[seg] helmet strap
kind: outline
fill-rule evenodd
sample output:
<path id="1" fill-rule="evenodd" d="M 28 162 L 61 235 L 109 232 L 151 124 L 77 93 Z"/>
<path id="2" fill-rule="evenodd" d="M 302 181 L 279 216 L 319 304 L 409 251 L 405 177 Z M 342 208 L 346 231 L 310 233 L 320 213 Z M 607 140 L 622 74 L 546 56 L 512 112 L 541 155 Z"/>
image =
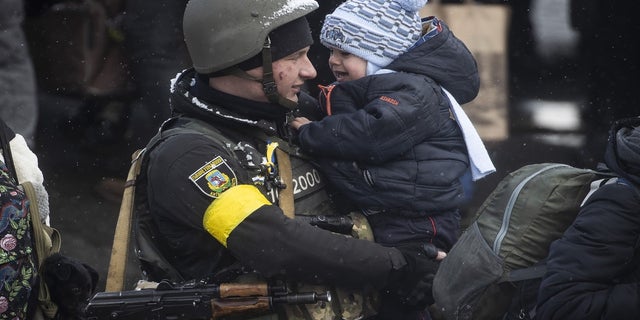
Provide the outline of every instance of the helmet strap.
<path id="1" fill-rule="evenodd" d="M 244 70 L 241 69 L 236 66 L 233 66 L 216 73 L 218 75 L 233 75 L 241 78 L 250 80 L 258 82 L 262 82 L 262 78 L 255 77 L 249 74 Z"/>
<path id="2" fill-rule="evenodd" d="M 297 108 L 297 103 L 284 97 L 278 93 L 276 84 L 273 75 L 272 63 L 271 48 L 271 42 L 269 37 L 267 36 L 264 43 L 262 51 L 263 63 L 263 78 L 262 80 L 263 90 L 269 101 L 273 103 L 278 104 L 288 109 L 293 110 Z"/>
<path id="3" fill-rule="evenodd" d="M 262 83 L 263 91 L 271 103 L 278 104 L 288 109 L 293 110 L 297 108 L 297 103 L 284 97 L 278 93 L 277 86 L 274 79 L 272 66 L 271 43 L 270 39 L 268 35 L 262 48 L 263 66 L 263 75 L 262 79 L 253 76 L 241 69 L 237 65 L 217 72 L 218 75 L 233 75 L 242 78 Z"/>

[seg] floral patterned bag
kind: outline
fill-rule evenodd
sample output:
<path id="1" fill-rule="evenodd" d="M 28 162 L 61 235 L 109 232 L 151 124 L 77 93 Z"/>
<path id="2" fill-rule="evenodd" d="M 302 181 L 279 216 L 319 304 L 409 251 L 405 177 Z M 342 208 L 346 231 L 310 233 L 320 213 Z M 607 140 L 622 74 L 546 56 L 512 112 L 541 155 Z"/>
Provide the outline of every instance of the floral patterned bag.
<path id="1" fill-rule="evenodd" d="M 12 130 L 0 118 L 0 149 L 1 153 L 0 162 L 0 320 L 5 319 L 17 320 L 28 319 L 32 320 L 51 319 L 56 315 L 58 307 L 51 299 L 49 289 L 44 281 L 39 281 L 40 266 L 47 257 L 60 249 L 60 237 L 58 231 L 45 224 L 40 217 L 39 200 L 33 185 L 28 181 L 18 184 L 15 162 L 11 151 L 10 142 L 15 136 Z"/>

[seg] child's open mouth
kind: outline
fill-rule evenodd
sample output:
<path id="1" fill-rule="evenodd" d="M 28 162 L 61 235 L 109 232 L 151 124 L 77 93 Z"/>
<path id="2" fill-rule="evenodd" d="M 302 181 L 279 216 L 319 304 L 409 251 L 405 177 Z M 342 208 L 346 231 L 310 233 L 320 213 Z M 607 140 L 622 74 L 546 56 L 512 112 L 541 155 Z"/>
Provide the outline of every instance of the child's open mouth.
<path id="1" fill-rule="evenodd" d="M 348 75 L 348 73 L 344 72 L 334 71 L 333 74 L 337 81 L 343 81 Z"/>

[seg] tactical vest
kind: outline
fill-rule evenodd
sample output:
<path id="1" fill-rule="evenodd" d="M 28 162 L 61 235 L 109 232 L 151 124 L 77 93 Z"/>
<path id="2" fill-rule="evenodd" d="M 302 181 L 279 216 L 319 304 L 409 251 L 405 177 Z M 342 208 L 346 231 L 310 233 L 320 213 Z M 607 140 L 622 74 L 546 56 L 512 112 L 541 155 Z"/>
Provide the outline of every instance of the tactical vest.
<path id="1" fill-rule="evenodd" d="M 160 233 L 152 220 L 146 193 L 147 180 L 146 171 L 150 151 L 169 137 L 180 134 L 195 133 L 206 136 L 226 151 L 228 156 L 237 160 L 250 175 L 261 176 L 264 169 L 256 159 L 265 159 L 265 153 L 257 150 L 265 150 L 268 142 L 277 141 L 280 148 L 290 156 L 294 182 L 290 184 L 298 198 L 305 197 L 302 201 L 296 202 L 296 218 L 311 220 L 319 215 L 326 218 L 337 214 L 328 201 L 326 191 L 306 194 L 309 184 L 320 181 L 318 172 L 296 148 L 276 137 L 269 137 L 261 131 L 248 134 L 258 143 L 234 141 L 203 121 L 191 118 L 181 117 L 168 120 L 161 129 L 150 141 L 141 154 L 142 168 L 136 182 L 134 222 L 134 238 L 135 252 L 146 280 L 171 279 L 178 282 L 187 280 L 162 255 L 159 249 L 163 244 L 159 237 L 154 236 Z M 299 292 L 313 291 L 318 292 L 331 291 L 332 302 L 309 305 L 285 305 L 275 314 L 252 318 L 261 320 L 272 319 L 307 320 L 362 319 L 376 315 L 377 293 L 331 287 L 291 283 L 287 286 Z M 358 213 L 349 213 L 350 221 L 354 224 L 348 236 L 373 241 L 371 230 L 365 217 Z M 255 183 L 273 204 L 278 204 L 279 193 L 277 188 L 269 187 L 269 180 Z M 253 280 L 251 275 L 239 275 L 234 281 L 242 281 Z"/>

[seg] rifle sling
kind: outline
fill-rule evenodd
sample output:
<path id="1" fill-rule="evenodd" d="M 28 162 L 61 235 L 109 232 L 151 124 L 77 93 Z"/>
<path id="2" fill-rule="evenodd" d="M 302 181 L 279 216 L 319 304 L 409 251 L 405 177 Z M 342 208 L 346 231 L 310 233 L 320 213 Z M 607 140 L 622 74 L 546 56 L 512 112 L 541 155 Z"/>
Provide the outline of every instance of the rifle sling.
<path id="1" fill-rule="evenodd" d="M 114 236 L 109 267 L 106 282 L 106 287 L 105 291 L 122 291 L 124 284 L 127 255 L 130 239 L 130 234 L 133 208 L 134 204 L 135 181 L 140 171 L 142 150 L 136 150 L 132 156 L 132 163 L 129 170 L 121 204 L 118 219 Z"/>
<path id="2" fill-rule="evenodd" d="M 276 151 L 276 155 L 278 167 L 278 172 L 282 181 L 285 185 L 285 188 L 279 191 L 278 204 L 282 210 L 285 215 L 289 218 L 294 218 L 295 214 L 294 203 L 294 199 L 292 183 L 292 171 L 290 158 L 288 153 L 277 147 Z"/>

